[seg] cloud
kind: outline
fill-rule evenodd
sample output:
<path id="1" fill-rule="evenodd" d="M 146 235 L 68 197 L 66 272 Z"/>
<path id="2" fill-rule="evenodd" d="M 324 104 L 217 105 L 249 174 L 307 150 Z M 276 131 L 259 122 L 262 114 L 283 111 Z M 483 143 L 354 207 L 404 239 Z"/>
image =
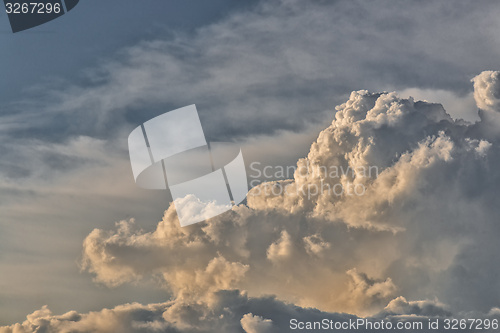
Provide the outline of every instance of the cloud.
<path id="1" fill-rule="evenodd" d="M 55 331 L 116 330 L 202 332 L 217 329 L 222 332 L 244 329 L 248 331 L 285 330 L 291 318 L 311 322 L 319 318 L 352 319 L 358 316 L 399 320 L 411 320 L 467 316 L 468 311 L 494 314 L 499 303 L 497 267 L 491 264 L 500 249 L 496 241 L 498 208 L 491 204 L 497 193 L 494 167 L 499 160 L 495 137 L 483 138 L 479 130 L 484 123 L 468 124 L 451 118 L 440 105 L 404 99 L 393 93 L 373 93 L 358 91 L 352 93 L 348 101 L 338 107 L 332 124 L 320 133 L 306 157 L 299 160 L 292 180 L 262 183 L 249 193 L 248 202 L 202 224 L 181 228 L 172 204 L 153 231 L 147 232 L 137 227 L 134 220 L 119 221 L 114 230 L 94 229 L 83 242 L 82 268 L 95 276 L 95 281 L 112 287 L 150 277 L 157 278 L 164 287 L 172 293 L 172 300 L 166 303 L 145 305 L 129 304 L 83 315 L 75 313 L 55 317 L 46 307 L 27 317 L 27 321 L 2 330 L 34 330 L 41 326 Z M 328 190 L 338 185 L 347 188 L 349 184 L 364 186 L 363 194 L 337 193 Z M 377 166 L 373 175 L 362 167 Z"/>
<path id="2" fill-rule="evenodd" d="M 204 298 L 219 290 L 235 288 L 247 291 L 252 298 L 272 293 L 281 300 L 326 311 L 341 311 L 366 316 L 382 311 L 388 302 L 399 295 L 411 299 L 440 298 L 455 311 L 486 310 L 498 305 L 500 294 L 485 286 L 497 285 L 494 279 L 498 268 L 486 264 L 499 249 L 491 237 L 499 233 L 495 220 L 499 209 L 490 203 L 498 191 L 490 185 L 498 177 L 491 172 L 499 157 L 491 137 L 483 138 L 478 130 L 483 123 L 469 124 L 451 118 L 441 105 L 404 99 L 393 93 L 373 93 L 358 91 L 352 93 L 348 101 L 339 106 L 331 125 L 320 133 L 306 158 L 299 159 L 293 179 L 257 185 L 249 194 L 247 203 L 196 227 L 180 228 L 173 207 L 169 208 L 155 230 L 149 233 L 135 228 L 130 220 L 120 222 L 116 231 L 94 230 L 84 242 L 83 267 L 95 275 L 96 281 L 113 286 L 150 276 L 159 276 L 176 298 Z M 363 188 L 362 193 L 348 193 L 349 186 Z M 340 194 L 332 190 L 340 187 L 344 189 Z"/>
<path id="3" fill-rule="evenodd" d="M 132 128 L 153 116 L 178 107 L 198 103 L 210 140 L 251 136 L 258 133 L 274 133 L 280 129 L 297 130 L 312 122 L 323 120 L 329 107 L 355 89 L 402 89 L 409 88 L 441 90 L 462 95 L 469 91 L 465 78 L 495 64 L 500 52 L 498 46 L 498 4 L 489 1 L 480 7 L 463 0 L 453 4 L 393 4 L 386 1 L 375 1 L 363 4 L 347 2 L 308 3 L 292 0 L 276 0 L 258 3 L 249 10 L 235 13 L 215 23 L 203 27 L 192 33 L 173 32 L 125 48 L 93 68 L 88 68 L 72 83 L 63 80 L 40 89 L 32 97 L 8 106 L 9 114 L 4 120 L 10 125 L 4 129 L 12 136 L 63 140 L 69 136 L 82 135 L 104 138 L 114 138 L 123 127 Z M 462 23 L 458 28 L 453 23 L 458 20 Z M 409 11 L 416 15 L 403 15 Z"/>
<path id="4" fill-rule="evenodd" d="M 452 315 L 445 307 L 447 306 L 437 301 L 438 300 L 432 301 L 428 300 L 422 301 L 407 301 L 405 297 L 400 296 L 392 300 L 384 309 L 378 316 L 384 316 L 382 317 L 401 315 L 413 315 L 429 317 L 448 317 Z"/>
<path id="5" fill-rule="evenodd" d="M 381 280 L 370 279 L 366 274 L 358 273 L 356 269 L 352 269 L 346 272 L 351 278 L 349 285 L 349 302 L 354 304 L 353 308 L 361 308 L 368 302 L 375 308 L 381 304 L 386 304 L 388 300 L 395 296 L 397 289 L 391 279 Z M 368 313 L 373 309 L 369 309 L 364 310 Z"/>
<path id="6" fill-rule="evenodd" d="M 439 102 L 450 115 L 454 119 L 463 119 L 466 121 L 474 123 L 479 120 L 476 103 L 472 91 L 465 94 L 458 94 L 450 90 L 434 89 L 408 88 L 398 92 L 398 94 L 403 97 L 409 96 L 417 100 L 433 103 Z"/>
<path id="7" fill-rule="evenodd" d="M 329 235 L 337 233 L 337 245 L 348 246 L 342 239 L 350 234 L 345 228 L 329 224 L 323 227 L 320 221 L 309 224 L 310 231 L 299 232 L 294 226 L 298 218 L 270 212 L 259 213 L 241 205 L 201 228 L 179 227 L 173 207 L 168 210 L 154 232 L 145 233 L 133 227 L 134 223 L 130 221 L 121 221 L 116 232 L 94 230 L 84 241 L 83 268 L 94 274 L 97 282 L 115 286 L 150 276 L 159 276 L 165 283 L 165 287 L 178 298 L 195 300 L 209 298 L 212 293 L 220 289 L 239 288 L 246 290 L 253 296 L 275 294 L 285 300 L 297 302 L 304 306 L 313 306 L 325 309 L 338 309 L 361 313 L 374 311 L 381 300 L 388 300 L 394 287 L 389 278 L 385 281 L 371 280 L 365 275 L 358 275 L 349 270 L 355 262 L 352 258 L 361 254 L 345 255 L 323 245 L 323 256 L 312 253 L 310 244 L 302 242 L 304 238 L 312 238 L 319 232 Z M 325 263 L 333 259 L 337 261 L 337 265 L 330 267 Z M 361 284 L 359 276 L 363 276 L 366 282 Z M 361 234 L 369 234 L 371 231 L 361 231 Z M 331 289 L 325 294 L 324 288 Z M 385 237 L 393 234 L 383 233 Z M 278 231 L 280 227 L 287 231 Z M 351 299 L 356 294 L 355 301 Z"/>
<path id="8" fill-rule="evenodd" d="M 317 234 L 315 235 L 307 236 L 303 238 L 305 248 L 307 253 L 310 255 L 322 256 L 326 250 L 330 248 L 331 244 L 328 242 L 324 241 L 321 235 Z"/>
<path id="9" fill-rule="evenodd" d="M 242 328 L 248 333 L 261 333 L 272 332 L 272 320 L 267 319 L 263 319 L 263 318 L 259 316 L 255 316 L 251 313 L 247 313 L 249 314 L 244 315 L 241 321 Z"/>
<path id="10" fill-rule="evenodd" d="M 310 308 L 301 308 L 291 304 L 281 302 L 272 297 L 251 298 L 243 292 L 237 290 L 216 292 L 213 296 L 214 301 L 210 304 L 202 302 L 188 303 L 178 299 L 174 301 L 144 305 L 137 303 L 124 304 L 108 309 L 86 313 L 71 311 L 61 315 L 55 315 L 45 306 L 31 314 L 21 323 L 0 327 L 0 333 L 33 333 L 37 332 L 60 333 L 85 333 L 89 332 L 104 333 L 174 332 L 187 333 L 219 332 L 223 333 L 244 332 L 251 333 L 288 332 L 299 325 L 315 327 L 312 332 L 322 332 L 321 327 L 342 332 L 350 332 L 352 329 L 335 329 L 335 325 L 351 325 L 362 318 L 342 313 L 329 313 Z M 430 319 L 438 319 L 442 328 L 446 319 L 453 315 L 443 309 L 443 305 L 437 302 L 428 300 L 407 302 L 404 298 L 400 297 L 390 302 L 384 311 L 375 316 L 364 319 L 373 322 L 390 322 L 395 328 L 398 322 L 421 322 L 424 329 L 404 330 L 410 332 L 433 332 L 427 326 Z M 496 309 L 492 309 L 489 314 L 474 314 L 479 318 L 492 320 L 497 316 Z M 391 329 L 373 329 L 361 325 L 358 330 L 365 332 L 391 332 Z M 453 318 L 467 318 L 465 314 L 454 314 Z M 496 331 L 492 329 L 484 329 L 485 332 Z"/>
<path id="11" fill-rule="evenodd" d="M 281 237 L 275 242 L 270 245 L 267 251 L 267 258 L 272 261 L 278 262 L 280 259 L 284 259 L 288 258 L 292 255 L 293 245 L 289 234 L 285 230 L 281 233 Z"/>
<path id="12" fill-rule="evenodd" d="M 474 98 L 478 107 L 484 111 L 495 112 L 500 112 L 500 72 L 496 71 L 485 71 L 473 78 L 472 81 L 474 84 Z"/>
<path id="13" fill-rule="evenodd" d="M 72 311 L 62 315 L 54 315 L 46 306 L 29 315 L 24 322 L 0 328 L 0 333 L 59 332 L 96 332 L 100 333 L 131 332 L 213 332 L 230 333 L 244 331 L 250 333 L 280 332 L 288 330 L 290 319 L 294 318 L 300 320 L 321 320 L 325 318 L 335 320 L 356 318 L 350 315 L 321 312 L 317 310 L 301 308 L 278 301 L 272 297 L 250 298 L 244 293 L 236 290 L 219 292 L 213 295 L 213 302 L 209 304 L 201 302 L 189 303 L 179 300 L 162 303 L 143 305 L 136 303 L 120 305 L 114 308 L 82 314 Z M 266 319 L 266 315 L 272 315 L 273 320 Z"/>

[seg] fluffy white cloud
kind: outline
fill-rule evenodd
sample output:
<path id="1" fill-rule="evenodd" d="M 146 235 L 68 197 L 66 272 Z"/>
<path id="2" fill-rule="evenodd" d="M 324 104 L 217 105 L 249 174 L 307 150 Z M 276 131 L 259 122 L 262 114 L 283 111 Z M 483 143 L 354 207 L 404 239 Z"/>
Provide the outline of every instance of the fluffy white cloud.
<path id="1" fill-rule="evenodd" d="M 248 333 L 261 333 L 272 332 L 272 320 L 266 319 L 261 318 L 263 317 L 253 315 L 252 313 L 247 313 L 249 314 L 244 315 L 241 321 L 242 328 Z"/>
<path id="2" fill-rule="evenodd" d="M 283 300 L 328 311 L 341 311 L 367 316 L 381 311 L 391 299 L 401 295 L 409 299 L 424 299 L 438 297 L 457 311 L 486 310 L 498 305 L 500 295 L 495 288 L 484 288 L 498 283 L 494 278 L 498 268 L 487 264 L 500 249 L 491 238 L 499 232 L 495 223 L 499 208 L 490 202 L 498 190 L 490 184 L 499 178 L 491 170 L 500 158 L 492 137 L 481 137 L 483 123 L 469 124 L 451 118 L 440 105 L 400 98 L 396 93 L 375 94 L 360 91 L 353 92 L 347 102 L 339 106 L 332 124 L 320 133 L 306 158 L 299 160 L 294 178 L 286 181 L 262 183 L 249 193 L 247 206 L 242 205 L 203 224 L 180 229 L 173 206 L 169 208 L 155 230 L 149 233 L 136 229 L 130 221 L 119 222 L 117 231 L 94 230 L 84 242 L 84 268 L 95 274 L 97 281 L 113 286 L 151 275 L 160 276 L 177 299 L 209 299 L 216 290 L 235 288 L 246 290 L 252 298 L 271 293 Z M 349 186 L 363 187 L 363 193 L 348 193 Z M 334 188 L 343 188 L 344 192 L 336 193 Z"/>
<path id="3" fill-rule="evenodd" d="M 500 71 L 485 71 L 471 79 L 474 83 L 474 97 L 478 107 L 483 110 L 493 112 L 500 112 Z"/>

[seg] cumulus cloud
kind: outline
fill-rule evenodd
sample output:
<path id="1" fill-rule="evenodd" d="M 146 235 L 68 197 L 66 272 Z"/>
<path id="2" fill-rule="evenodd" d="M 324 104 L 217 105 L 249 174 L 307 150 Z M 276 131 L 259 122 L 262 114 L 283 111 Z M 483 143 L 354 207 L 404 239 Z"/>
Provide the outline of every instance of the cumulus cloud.
<path id="1" fill-rule="evenodd" d="M 474 86 L 474 96 L 477 106 L 481 109 L 486 111 L 495 112 L 500 112 L 500 71 L 485 71 L 472 79 Z"/>
<path id="2" fill-rule="evenodd" d="M 329 249 L 331 245 L 329 242 L 324 241 L 321 235 L 317 234 L 315 235 L 307 236 L 303 238 L 305 249 L 309 255 L 311 255 L 322 256 L 325 250 Z"/>
<path id="3" fill-rule="evenodd" d="M 244 315 L 241 321 L 242 328 L 248 333 L 261 333 L 272 332 L 272 320 L 267 319 L 263 319 L 263 318 L 259 316 L 255 316 L 251 313 L 247 313 L 249 314 Z"/>
<path id="4" fill-rule="evenodd" d="M 281 259 L 289 258 L 292 254 L 293 245 L 289 233 L 284 230 L 281 234 L 280 239 L 270 245 L 267 251 L 267 258 L 272 261 L 278 261 Z"/>
<path id="5" fill-rule="evenodd" d="M 201 228 L 179 227 L 173 207 L 166 211 L 164 219 L 154 232 L 145 233 L 135 227 L 132 221 L 119 222 L 117 232 L 93 231 L 84 242 L 83 268 L 95 274 L 96 281 L 111 286 L 133 281 L 152 275 L 161 277 L 166 286 L 177 298 L 195 300 L 209 300 L 212 293 L 222 289 L 239 288 L 246 290 L 253 296 L 276 294 L 281 298 L 305 306 L 312 306 L 324 309 L 364 313 L 373 313 L 381 304 L 385 305 L 394 294 L 395 287 L 390 279 L 377 280 L 351 270 L 355 257 L 361 256 L 367 248 L 348 255 L 320 243 L 316 244 L 315 252 L 311 252 L 311 243 L 305 243 L 302 239 L 319 239 L 317 233 L 323 231 L 329 235 L 336 235 L 338 245 L 346 247 L 343 237 L 350 237 L 350 233 L 343 227 L 318 221 L 308 226 L 315 232 L 297 230 L 294 224 L 298 217 L 285 216 L 281 213 L 261 212 L 240 205 L 220 219 L 214 219 Z M 361 234 L 368 235 L 371 231 L 361 230 Z M 332 266 L 326 263 L 332 260 L 337 264 Z M 393 234 L 384 232 L 382 238 Z M 267 221 L 274 221 L 277 225 L 271 224 Z"/>
<path id="6" fill-rule="evenodd" d="M 367 304 L 367 299 L 371 305 L 374 307 L 387 304 L 388 300 L 395 296 L 397 289 L 391 279 L 381 280 L 370 279 L 366 274 L 360 273 L 355 269 L 352 269 L 346 272 L 351 278 L 349 285 L 349 293 L 347 302 L 353 303 L 352 308 L 363 308 L 363 304 Z M 367 313 L 373 309 L 366 309 Z"/>
<path id="7" fill-rule="evenodd" d="M 497 139 L 500 135 L 500 71 L 485 71 L 472 79 L 474 86 L 474 98 L 479 109 L 479 116 L 483 121 L 478 126 L 485 137 L 493 138 Z"/>
<path id="8" fill-rule="evenodd" d="M 425 299 L 438 297 L 457 311 L 486 310 L 498 305 L 499 296 L 495 288 L 484 288 L 497 284 L 493 277 L 498 268 L 486 264 L 500 248 L 489 238 L 498 233 L 496 205 L 490 205 L 496 189 L 489 185 L 499 177 L 490 171 L 500 158 L 491 138 L 484 139 L 478 129 L 482 124 L 469 124 L 451 118 L 441 105 L 404 99 L 393 93 L 373 93 L 360 91 L 352 93 L 348 101 L 338 107 L 332 124 L 320 133 L 306 158 L 299 160 L 293 180 L 262 183 L 251 190 L 247 203 L 200 225 L 180 229 L 173 206 L 169 208 L 155 230 L 149 233 L 136 228 L 129 220 L 120 222 L 116 231 L 94 230 L 84 242 L 83 268 L 94 274 L 97 281 L 112 286 L 153 275 L 160 276 L 177 299 L 206 299 L 219 290 L 234 288 L 246 290 L 253 298 L 272 293 L 282 300 L 327 311 L 341 311 L 366 316 L 382 311 L 389 301 L 400 295 L 410 299 Z M 349 186 L 363 187 L 363 194 L 348 193 Z M 402 308 L 402 298 L 386 309 Z M 405 307 L 413 310 L 426 304 L 415 303 Z M 344 192 L 334 192 L 334 188 L 343 188 Z"/>
<path id="9" fill-rule="evenodd" d="M 410 96 L 417 100 L 433 103 L 439 102 L 450 115 L 455 119 L 461 119 L 473 123 L 479 120 L 476 103 L 472 91 L 460 94 L 459 93 L 447 90 L 427 88 L 428 89 L 414 88 L 403 89 L 397 92 L 403 97 Z"/>

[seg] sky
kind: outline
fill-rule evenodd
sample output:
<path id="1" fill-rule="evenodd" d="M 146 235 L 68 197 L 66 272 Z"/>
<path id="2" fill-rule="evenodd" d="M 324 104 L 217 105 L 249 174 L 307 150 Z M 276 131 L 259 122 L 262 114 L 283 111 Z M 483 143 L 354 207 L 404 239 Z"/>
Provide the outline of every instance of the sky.
<path id="1" fill-rule="evenodd" d="M 286 332 L 291 318 L 308 321 L 330 318 L 337 321 L 367 317 L 397 321 L 436 318 L 498 318 L 500 311 L 498 272 L 498 173 L 500 129 L 500 22 L 500 4 L 495 1 L 425 1 L 421 2 L 371 1 L 307 1 L 285 0 L 257 1 L 82 1 L 72 12 L 41 26 L 13 35 L 5 14 L 0 13 L 1 68 L 0 123 L 0 332 L 199 332 Z M 329 169 L 374 165 L 379 172 L 369 177 L 353 173 L 334 178 L 320 173 L 273 175 L 251 190 L 246 202 L 213 219 L 181 229 L 168 192 L 141 189 L 134 183 L 126 143 L 130 131 L 158 114 L 195 103 L 208 141 L 229 141 L 241 145 L 250 179 L 257 173 L 248 166 L 255 161 L 260 166 Z M 361 196 L 310 190 L 354 184 L 365 190 Z"/>

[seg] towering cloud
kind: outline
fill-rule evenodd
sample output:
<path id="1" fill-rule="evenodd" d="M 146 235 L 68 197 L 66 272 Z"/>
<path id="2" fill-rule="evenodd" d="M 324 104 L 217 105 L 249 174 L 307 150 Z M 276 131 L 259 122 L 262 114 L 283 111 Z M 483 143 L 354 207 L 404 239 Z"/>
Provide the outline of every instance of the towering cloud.
<path id="1" fill-rule="evenodd" d="M 306 157 L 298 161 L 293 179 L 264 183 L 253 188 L 246 204 L 201 224 L 180 229 L 174 207 L 168 208 L 154 231 L 146 232 L 136 227 L 133 220 L 118 222 L 115 230 L 107 231 L 96 229 L 84 240 L 82 268 L 93 274 L 98 283 L 114 286 L 152 276 L 158 277 L 173 296 L 171 302 L 159 305 L 126 305 L 126 319 L 135 330 L 172 327 L 181 332 L 203 332 L 215 327 L 243 329 L 247 332 L 265 332 L 286 326 L 286 322 L 300 311 L 302 318 L 372 316 L 376 318 L 399 318 L 411 315 L 444 317 L 469 311 L 486 313 L 500 304 L 499 267 L 493 264 L 500 247 L 496 239 L 500 233 L 499 208 L 495 201 L 499 194 L 500 176 L 495 171 L 500 160 L 496 136 L 483 133 L 484 119 L 475 125 L 453 120 L 440 105 L 400 98 L 396 93 L 352 92 L 348 101 L 337 107 L 333 123 L 320 133 Z M 486 71 L 474 79 L 478 107 L 489 113 L 495 109 L 497 74 Z M 42 310 L 32 318 L 51 318 L 42 322 L 29 319 L 19 327 L 40 327 L 44 325 L 82 325 L 89 317 L 109 315 L 116 319 L 122 307 L 81 316 L 71 324 Z M 148 318 L 147 322 L 136 323 L 137 319 L 131 307 Z M 320 314 L 315 310 L 300 310 L 295 306 L 315 308 L 325 312 Z M 261 308 L 248 305 L 260 303 Z"/>
<path id="2" fill-rule="evenodd" d="M 483 289 L 485 285 L 495 285 L 496 266 L 486 265 L 480 270 L 489 272 L 478 276 L 479 262 L 486 262 L 498 249 L 497 243 L 489 241 L 490 236 L 499 233 L 495 220 L 499 209 L 490 203 L 498 189 L 490 185 L 499 179 L 492 171 L 499 156 L 494 143 L 482 138 L 477 126 L 453 120 L 440 105 L 400 98 L 394 93 L 373 94 L 366 91 L 352 92 L 349 100 L 338 107 L 333 124 L 320 133 L 307 157 L 298 161 L 294 179 L 280 182 L 266 182 L 252 189 L 248 197 L 248 205 L 239 207 L 198 227 L 179 229 L 174 210 L 170 207 L 154 232 L 134 230 L 132 221 L 121 221 L 115 233 L 95 229 L 84 242 L 84 268 L 95 274 L 97 281 L 113 286 L 152 274 L 161 276 L 177 297 L 191 295 L 199 298 L 219 289 L 242 288 L 252 295 L 275 294 L 281 299 L 330 311 L 344 311 L 364 315 L 378 312 L 393 298 L 400 295 L 414 299 L 433 297 L 455 304 L 455 310 L 488 309 L 499 304 L 497 291 Z M 472 283 L 473 293 L 464 292 L 464 283 Z M 477 89 L 478 78 L 493 74 L 483 73 L 475 79 Z"/>

